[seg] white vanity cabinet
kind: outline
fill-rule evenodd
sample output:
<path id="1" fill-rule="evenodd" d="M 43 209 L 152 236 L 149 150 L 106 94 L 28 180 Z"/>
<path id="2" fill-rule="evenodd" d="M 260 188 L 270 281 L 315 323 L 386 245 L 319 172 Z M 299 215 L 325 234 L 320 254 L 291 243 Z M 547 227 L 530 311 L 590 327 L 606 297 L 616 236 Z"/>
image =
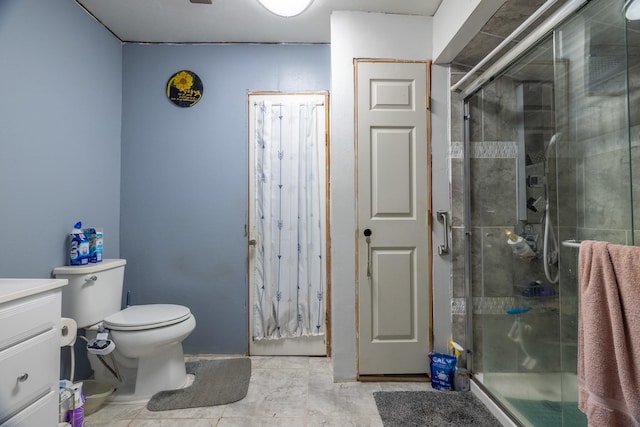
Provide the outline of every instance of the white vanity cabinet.
<path id="1" fill-rule="evenodd" d="M 37 427 L 58 426 L 58 387 L 60 364 L 60 355 L 61 287 L 67 284 L 67 279 L 0 279 L 0 426 Z"/>

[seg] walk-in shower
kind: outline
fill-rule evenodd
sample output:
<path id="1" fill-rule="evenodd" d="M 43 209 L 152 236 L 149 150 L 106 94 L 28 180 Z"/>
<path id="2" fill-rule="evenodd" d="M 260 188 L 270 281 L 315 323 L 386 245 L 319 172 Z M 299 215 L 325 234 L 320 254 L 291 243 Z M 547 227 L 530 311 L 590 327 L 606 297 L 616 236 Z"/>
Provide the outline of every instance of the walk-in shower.
<path id="1" fill-rule="evenodd" d="M 464 200 L 453 206 L 465 207 L 464 220 L 453 233 L 454 247 L 465 248 L 464 273 L 454 272 L 454 293 L 456 278 L 464 277 L 466 292 L 459 305 L 466 308 L 466 328 L 454 328 L 454 339 L 472 348 L 466 363 L 473 373 L 474 383 L 518 423 L 529 426 L 587 426 L 586 417 L 577 408 L 578 253 L 580 240 L 591 239 L 634 245 L 634 235 L 634 187 L 634 166 L 640 159 L 640 23 L 625 19 L 625 0 L 591 0 L 557 22 L 549 31 L 502 69 L 464 94 L 464 158 L 459 176 L 453 168 L 453 185 Z M 536 256 L 520 257 L 507 242 L 510 232 L 527 243 Z"/>

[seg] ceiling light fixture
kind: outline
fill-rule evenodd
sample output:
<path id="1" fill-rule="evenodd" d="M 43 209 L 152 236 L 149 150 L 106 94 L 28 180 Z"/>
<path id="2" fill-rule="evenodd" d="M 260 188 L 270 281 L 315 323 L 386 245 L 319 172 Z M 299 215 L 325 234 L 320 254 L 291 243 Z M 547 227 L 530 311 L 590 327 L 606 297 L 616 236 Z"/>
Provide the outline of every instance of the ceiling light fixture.
<path id="1" fill-rule="evenodd" d="M 626 0 L 624 7 L 625 17 L 629 20 L 640 20 L 640 1 L 636 0 Z"/>
<path id="2" fill-rule="evenodd" d="M 272 13 L 282 17 L 293 17 L 298 15 L 305 11 L 309 7 L 313 0 L 257 0 L 260 4 Z"/>

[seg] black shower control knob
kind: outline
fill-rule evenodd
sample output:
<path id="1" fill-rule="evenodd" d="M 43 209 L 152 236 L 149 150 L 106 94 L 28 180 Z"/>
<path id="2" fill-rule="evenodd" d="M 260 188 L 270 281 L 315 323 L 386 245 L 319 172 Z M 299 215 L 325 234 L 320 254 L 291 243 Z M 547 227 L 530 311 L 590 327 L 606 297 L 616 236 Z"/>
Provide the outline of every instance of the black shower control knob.
<path id="1" fill-rule="evenodd" d="M 372 235 L 372 231 L 368 228 L 364 230 L 364 236 L 367 237 L 371 236 Z"/>

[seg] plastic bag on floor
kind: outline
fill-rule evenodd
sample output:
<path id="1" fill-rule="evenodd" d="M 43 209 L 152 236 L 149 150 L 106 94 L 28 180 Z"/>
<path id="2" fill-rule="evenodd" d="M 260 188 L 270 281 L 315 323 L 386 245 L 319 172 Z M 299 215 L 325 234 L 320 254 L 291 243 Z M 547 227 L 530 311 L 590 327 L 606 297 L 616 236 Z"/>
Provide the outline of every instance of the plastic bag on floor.
<path id="1" fill-rule="evenodd" d="M 454 356 L 437 353 L 431 353 L 429 354 L 431 370 L 431 380 L 432 388 L 442 390 L 453 390 L 454 381 L 457 358 Z"/>

